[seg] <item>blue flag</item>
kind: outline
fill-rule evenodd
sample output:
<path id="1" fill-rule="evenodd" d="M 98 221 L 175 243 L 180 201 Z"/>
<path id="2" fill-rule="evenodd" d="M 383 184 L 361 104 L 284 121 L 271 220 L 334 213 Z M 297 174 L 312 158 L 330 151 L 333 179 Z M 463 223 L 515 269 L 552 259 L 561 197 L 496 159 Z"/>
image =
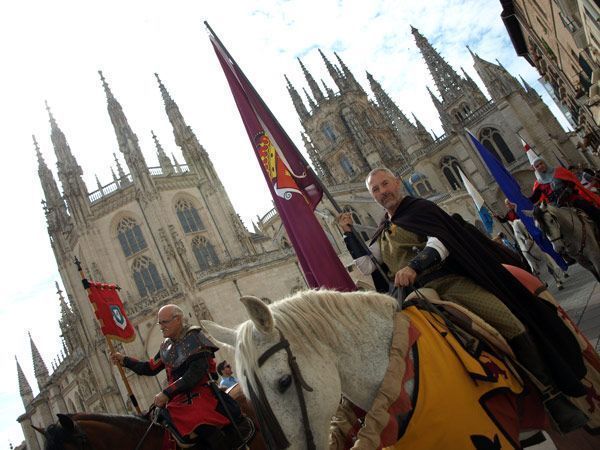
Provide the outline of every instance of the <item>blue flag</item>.
<path id="1" fill-rule="evenodd" d="M 481 156 L 498 185 L 508 200 L 517 205 L 516 212 L 530 234 L 541 249 L 552 257 L 563 270 L 567 270 L 568 266 L 561 256 L 555 252 L 551 244 L 545 237 L 540 230 L 536 227 L 532 218 L 524 214 L 523 211 L 532 211 L 534 207 L 531 201 L 521 193 L 520 186 L 507 169 L 503 166 L 501 162 L 489 152 L 481 142 L 467 130 L 468 135 Z"/>
<path id="2" fill-rule="evenodd" d="M 483 224 L 487 232 L 487 234 L 491 236 L 493 229 L 494 224 L 493 221 L 492 216 L 489 210 L 486 206 L 482 206 L 478 211 Z"/>

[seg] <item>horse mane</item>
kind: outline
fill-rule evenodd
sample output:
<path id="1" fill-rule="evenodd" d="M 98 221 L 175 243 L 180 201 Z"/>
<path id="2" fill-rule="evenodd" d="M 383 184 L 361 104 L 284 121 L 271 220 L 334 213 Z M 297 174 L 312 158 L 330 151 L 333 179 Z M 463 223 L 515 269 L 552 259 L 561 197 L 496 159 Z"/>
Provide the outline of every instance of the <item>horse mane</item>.
<path id="1" fill-rule="evenodd" d="M 535 205 L 533 211 L 533 217 L 537 223 L 540 229 L 545 233 L 547 233 L 547 227 L 544 220 L 543 221 L 544 211 L 537 205 Z"/>
<path id="2" fill-rule="evenodd" d="M 269 305 L 276 326 L 296 349 L 308 350 L 321 354 L 321 345 L 325 344 L 332 348 L 338 348 L 341 342 L 338 331 L 342 325 L 346 337 L 351 336 L 358 340 L 359 336 L 357 330 L 364 325 L 365 317 L 376 315 L 392 318 L 396 307 L 396 301 L 392 297 L 371 291 L 359 291 L 348 293 L 326 290 L 305 290 Z M 239 326 L 237 340 L 240 351 L 235 352 L 239 362 L 238 367 L 243 367 L 250 372 L 257 370 L 258 353 L 254 344 L 255 330 L 253 322 L 249 320 Z"/>

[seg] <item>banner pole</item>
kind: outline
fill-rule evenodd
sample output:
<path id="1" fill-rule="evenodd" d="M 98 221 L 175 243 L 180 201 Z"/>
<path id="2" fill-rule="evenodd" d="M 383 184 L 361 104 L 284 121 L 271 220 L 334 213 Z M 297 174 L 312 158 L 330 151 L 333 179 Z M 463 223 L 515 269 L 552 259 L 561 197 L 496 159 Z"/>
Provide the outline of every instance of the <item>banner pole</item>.
<path id="1" fill-rule="evenodd" d="M 117 364 L 117 366 L 119 373 L 127 391 L 130 400 L 136 411 L 140 415 L 142 415 L 137 399 L 134 394 L 121 364 Z M 89 282 L 85 276 L 80 262 L 76 256 L 74 262 L 81 277 L 82 283 L 84 288 L 89 296 Z M 116 352 L 111 339 L 107 336 L 104 336 L 110 353 L 114 353 Z"/>

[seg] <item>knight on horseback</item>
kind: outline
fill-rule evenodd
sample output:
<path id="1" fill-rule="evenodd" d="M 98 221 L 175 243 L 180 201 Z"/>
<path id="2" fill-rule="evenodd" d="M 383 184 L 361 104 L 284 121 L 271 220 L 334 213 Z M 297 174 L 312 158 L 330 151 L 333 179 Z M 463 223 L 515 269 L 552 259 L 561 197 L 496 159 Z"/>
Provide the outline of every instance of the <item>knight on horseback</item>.
<path id="1" fill-rule="evenodd" d="M 153 376 L 166 369 L 168 386 L 155 396 L 154 405 L 160 409 L 159 420 L 171 433 L 179 445 L 192 446 L 214 450 L 223 450 L 241 447 L 253 432 L 253 427 L 242 414 L 238 405 L 232 398 L 212 386 L 212 376 L 216 371 L 216 364 L 214 354 L 218 349 L 203 333 L 199 326 L 190 326 L 185 323 L 183 311 L 176 305 L 165 305 L 158 311 L 158 320 L 164 339 L 156 356 L 148 361 L 140 361 L 117 352 L 110 355 L 112 361 L 125 367 L 140 375 Z"/>
<path id="2" fill-rule="evenodd" d="M 489 247 L 468 235 L 462 227 L 432 202 L 403 195 L 402 182 L 389 169 L 379 168 L 370 172 L 365 182 L 374 200 L 386 209 L 386 216 L 370 242 L 370 251 L 387 272 L 388 277 L 398 287 L 416 286 L 435 289 L 442 299 L 457 303 L 475 313 L 498 330 L 508 341 L 518 361 L 526 370 L 542 394 L 547 411 L 562 432 L 568 432 L 584 425 L 588 417 L 567 399 L 566 395 L 577 397 L 585 395 L 585 389 L 580 381 L 585 371 L 577 343 L 555 313 L 550 311 L 529 293 L 511 274 L 505 270 Z M 345 242 L 360 271 L 365 274 L 375 274 L 375 265 L 351 232 L 352 220 L 350 214 L 342 214 L 337 221 L 344 232 Z M 373 276 L 379 291 L 387 291 L 389 287 Z"/>
<path id="3" fill-rule="evenodd" d="M 562 167 L 553 168 L 548 165 L 544 158 L 538 156 L 533 158 L 532 165 L 535 170 L 536 181 L 534 183 L 532 195 L 528 198 L 535 204 L 545 201 L 559 207 L 568 206 L 574 207 L 583 211 L 600 227 L 600 196 L 585 188 L 576 176 L 568 170 Z"/>

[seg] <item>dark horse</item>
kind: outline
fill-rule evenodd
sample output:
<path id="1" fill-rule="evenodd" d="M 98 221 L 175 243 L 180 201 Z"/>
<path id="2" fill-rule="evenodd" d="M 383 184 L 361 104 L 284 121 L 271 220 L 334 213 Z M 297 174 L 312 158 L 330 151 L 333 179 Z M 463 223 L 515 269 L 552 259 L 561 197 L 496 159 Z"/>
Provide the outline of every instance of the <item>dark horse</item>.
<path id="1" fill-rule="evenodd" d="M 151 426 L 150 420 L 145 417 L 86 413 L 77 413 L 73 414 L 58 414 L 59 422 L 49 426 L 44 430 L 34 427 L 39 432 L 43 434 L 46 442 L 45 450 L 116 450 L 135 450 L 139 446 L 139 450 L 162 450 L 165 430 L 160 426 L 155 424 Z M 229 394 L 240 404 L 242 411 L 256 423 L 254 412 L 239 387 L 235 386 Z M 248 447 L 252 450 L 261 450 L 267 448 L 258 430 L 257 434 Z M 142 438 L 148 429 L 148 432 L 142 443 Z"/>

